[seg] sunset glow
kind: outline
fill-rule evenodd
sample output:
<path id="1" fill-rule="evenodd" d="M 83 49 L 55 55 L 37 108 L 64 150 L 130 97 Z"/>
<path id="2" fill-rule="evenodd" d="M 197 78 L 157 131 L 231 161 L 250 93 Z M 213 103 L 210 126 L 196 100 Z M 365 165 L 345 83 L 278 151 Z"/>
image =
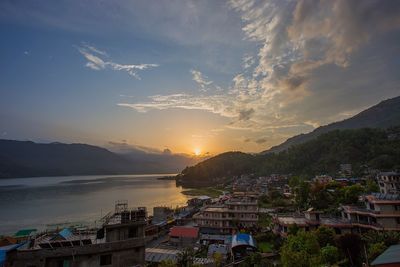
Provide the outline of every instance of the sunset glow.
<path id="1" fill-rule="evenodd" d="M 196 156 L 200 156 L 201 154 L 201 149 L 200 148 L 196 148 L 194 149 L 194 153 Z"/>
<path id="2" fill-rule="evenodd" d="M 260 152 L 278 144 L 295 135 L 310 132 L 320 126 L 351 117 L 366 108 L 386 99 L 397 96 L 399 91 L 398 61 L 394 60 L 393 53 L 399 51 L 400 25 L 397 20 L 400 7 L 398 1 L 331 1 L 324 1 L 306 5 L 306 1 L 254 0 L 209 1 L 161 1 L 156 4 L 148 1 L 61 1 L 39 0 L 40 4 L 33 4 L 28 1 L 0 1 L 2 38 L 0 68 L 3 74 L 1 83 L 0 114 L 7 117 L 0 120 L 0 138 L 46 142 L 85 143 L 105 147 L 113 151 L 122 146 L 159 153 L 167 149 L 171 154 L 214 155 L 228 151 Z"/>

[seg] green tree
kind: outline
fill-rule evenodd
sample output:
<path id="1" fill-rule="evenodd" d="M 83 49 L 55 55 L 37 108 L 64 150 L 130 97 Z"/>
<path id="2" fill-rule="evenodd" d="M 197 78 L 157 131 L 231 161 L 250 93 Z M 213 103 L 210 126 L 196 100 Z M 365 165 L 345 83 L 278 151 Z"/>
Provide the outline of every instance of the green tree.
<path id="1" fill-rule="evenodd" d="M 177 265 L 180 267 L 191 267 L 193 264 L 194 253 L 193 249 L 189 248 L 186 249 L 182 251 L 177 254 Z"/>
<path id="2" fill-rule="evenodd" d="M 364 188 L 360 185 L 358 184 L 357 184 L 341 188 L 342 192 L 342 196 L 341 203 L 344 204 L 354 204 L 358 202 L 358 199 L 360 195 L 364 192 Z"/>
<path id="3" fill-rule="evenodd" d="M 215 252 L 212 256 L 214 260 L 215 264 L 216 267 L 218 267 L 222 266 L 223 257 L 221 253 L 216 252 L 216 254 Z"/>
<path id="4" fill-rule="evenodd" d="M 328 264 L 331 265 L 335 263 L 339 260 L 339 252 L 337 247 L 331 245 L 327 245 L 327 246 L 321 248 L 320 252 L 321 256 L 321 259 L 324 264 Z"/>
<path id="5" fill-rule="evenodd" d="M 166 259 L 168 260 L 164 260 L 160 262 L 159 266 L 162 267 L 175 267 L 177 266 L 175 262 L 170 259 Z"/>
<path id="6" fill-rule="evenodd" d="M 321 226 L 315 231 L 316 237 L 320 246 L 320 247 L 324 247 L 328 245 L 334 245 L 335 241 L 334 242 L 335 237 L 335 233 L 333 229 L 325 226 Z"/>
<path id="7" fill-rule="evenodd" d="M 299 231 L 296 235 L 292 235 L 287 238 L 281 248 L 281 260 L 284 267 L 306 267 L 317 266 L 320 264 L 319 249 L 319 245 L 316 236 L 313 232 L 309 232 Z"/>
<path id="8" fill-rule="evenodd" d="M 373 180 L 372 179 L 368 179 L 365 186 L 365 192 L 368 193 L 375 192 L 379 192 L 379 187 L 377 183 Z"/>
<path id="9" fill-rule="evenodd" d="M 299 184 L 295 189 L 295 200 L 297 207 L 302 209 L 306 209 L 309 207 L 310 197 L 310 184 L 307 182 L 303 180 L 302 179 L 299 183 Z"/>
<path id="10" fill-rule="evenodd" d="M 291 224 L 290 226 L 289 224 L 288 231 L 288 235 L 296 235 L 300 229 L 297 224 Z"/>
<path id="11" fill-rule="evenodd" d="M 257 253 L 253 253 L 246 258 L 243 262 L 238 265 L 241 267 L 262 267 L 266 266 L 263 262 L 263 260 L 261 254 L 256 252 Z"/>

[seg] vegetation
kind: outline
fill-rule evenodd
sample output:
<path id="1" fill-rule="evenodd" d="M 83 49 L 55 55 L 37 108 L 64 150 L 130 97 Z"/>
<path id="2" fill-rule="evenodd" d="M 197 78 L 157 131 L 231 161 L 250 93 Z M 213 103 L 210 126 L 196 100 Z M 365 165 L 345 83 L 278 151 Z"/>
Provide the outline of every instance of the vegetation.
<path id="1" fill-rule="evenodd" d="M 183 184 L 191 184 L 197 186 L 209 186 L 226 182 L 234 176 L 252 173 L 259 175 L 268 175 L 273 173 L 290 174 L 301 177 L 308 177 L 324 173 L 332 175 L 336 174 L 341 163 L 347 163 L 352 164 L 355 175 L 362 175 L 368 168 L 384 170 L 400 169 L 400 139 L 392 136 L 398 136 L 400 132 L 400 126 L 386 130 L 378 129 L 336 130 L 322 135 L 306 143 L 294 146 L 285 151 L 276 154 L 256 155 L 252 155 L 239 152 L 228 152 L 209 159 L 191 167 L 185 168 L 178 177 L 178 181 Z"/>
<path id="2" fill-rule="evenodd" d="M 264 208 L 282 207 L 286 207 L 292 205 L 292 203 L 290 199 L 285 198 L 285 196 L 277 190 L 269 190 L 268 194 L 261 196 L 258 201 L 259 201 L 259 207 Z"/>
<path id="3" fill-rule="evenodd" d="M 320 263 L 319 246 L 317 239 L 314 233 L 310 232 L 298 231 L 298 233 L 294 235 L 289 235 L 287 239 L 283 245 L 281 249 L 281 261 L 284 267 L 303 267 L 316 266 Z"/>
<path id="4" fill-rule="evenodd" d="M 222 193 L 222 191 L 214 188 L 208 187 L 204 188 L 200 188 L 190 189 L 182 191 L 182 195 L 183 194 L 191 196 L 201 196 L 203 195 L 208 196 L 214 198 L 220 196 Z"/>

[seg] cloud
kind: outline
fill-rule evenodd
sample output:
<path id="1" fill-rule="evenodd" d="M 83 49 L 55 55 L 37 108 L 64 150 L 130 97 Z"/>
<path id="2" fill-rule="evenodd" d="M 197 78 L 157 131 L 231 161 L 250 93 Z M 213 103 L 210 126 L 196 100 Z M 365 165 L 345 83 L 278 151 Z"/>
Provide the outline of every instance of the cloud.
<path id="1" fill-rule="evenodd" d="M 193 77 L 193 80 L 200 86 L 203 91 L 207 91 L 208 89 L 207 87 L 213 83 L 212 81 L 208 80 L 208 77 L 204 75 L 199 71 L 197 70 L 192 70 L 194 69 L 190 70 L 190 71 Z"/>
<path id="2" fill-rule="evenodd" d="M 256 111 L 252 108 L 248 109 L 239 110 L 239 115 L 238 120 L 242 120 L 246 121 L 250 119 L 252 114 Z"/>
<path id="3" fill-rule="evenodd" d="M 137 72 L 140 71 L 160 66 L 157 64 L 121 64 L 110 61 L 103 60 L 100 56 L 107 56 L 107 53 L 96 48 L 88 45 L 84 43 L 82 46 L 76 46 L 77 50 L 84 56 L 87 61 L 86 66 L 87 67 L 94 70 L 100 70 L 109 69 L 117 71 L 126 71 L 130 75 L 135 78 L 139 80 L 141 79 Z"/>
<path id="4" fill-rule="evenodd" d="M 255 143 L 259 144 L 263 144 L 267 142 L 268 140 L 265 138 L 258 138 L 260 139 L 256 139 L 255 142 Z"/>
<path id="5" fill-rule="evenodd" d="M 242 59 L 242 70 L 234 75 L 230 85 L 222 87 L 225 93 L 211 92 L 206 95 L 175 94 L 151 96 L 148 101 L 132 103 L 122 103 L 118 105 L 132 108 L 140 112 L 152 110 L 179 109 L 195 109 L 213 113 L 230 119 L 225 128 L 233 130 L 242 130 L 256 132 L 262 137 L 254 139 L 257 144 L 264 145 L 272 140 L 266 133 L 283 138 L 300 132 L 309 131 L 322 124 L 330 122 L 342 110 L 358 109 L 354 98 L 348 99 L 348 94 L 356 91 L 371 95 L 377 90 L 369 85 L 384 77 L 386 69 L 390 69 L 386 64 L 388 56 L 384 54 L 388 44 L 382 41 L 383 37 L 390 38 L 391 31 L 400 29 L 400 3 L 396 1 L 383 1 L 375 0 L 355 1 L 341 0 L 333 1 L 323 0 L 319 1 L 305 0 L 294 1 L 280 0 L 261 1 L 253 0 L 230 0 L 229 7 L 240 16 L 243 24 L 242 29 L 247 39 L 257 44 L 258 50 L 254 53 L 245 53 Z M 203 91 L 207 91 L 209 86 L 218 86 L 197 70 L 192 70 L 193 79 L 197 82 Z M 372 49 L 373 57 L 382 57 L 382 63 L 377 60 L 369 64 L 363 64 L 371 54 L 367 49 Z M 399 84 L 393 74 L 387 84 L 397 88 Z M 395 44 L 397 40 L 393 36 L 392 51 L 399 52 Z M 375 71 L 380 74 L 369 75 Z"/>

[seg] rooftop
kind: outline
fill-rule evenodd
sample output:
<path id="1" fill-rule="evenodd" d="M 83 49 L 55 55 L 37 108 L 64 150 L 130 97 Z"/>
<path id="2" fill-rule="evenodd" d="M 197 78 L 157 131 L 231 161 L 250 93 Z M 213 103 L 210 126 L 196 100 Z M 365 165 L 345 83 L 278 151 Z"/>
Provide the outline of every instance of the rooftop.
<path id="1" fill-rule="evenodd" d="M 392 245 L 374 260 L 371 264 L 373 266 L 385 265 L 397 263 L 400 263 L 400 245 Z"/>
<path id="2" fill-rule="evenodd" d="M 199 228 L 195 227 L 179 226 L 175 226 L 171 228 L 170 233 L 169 235 L 172 237 L 180 237 L 193 238 L 197 238 L 199 234 Z"/>

